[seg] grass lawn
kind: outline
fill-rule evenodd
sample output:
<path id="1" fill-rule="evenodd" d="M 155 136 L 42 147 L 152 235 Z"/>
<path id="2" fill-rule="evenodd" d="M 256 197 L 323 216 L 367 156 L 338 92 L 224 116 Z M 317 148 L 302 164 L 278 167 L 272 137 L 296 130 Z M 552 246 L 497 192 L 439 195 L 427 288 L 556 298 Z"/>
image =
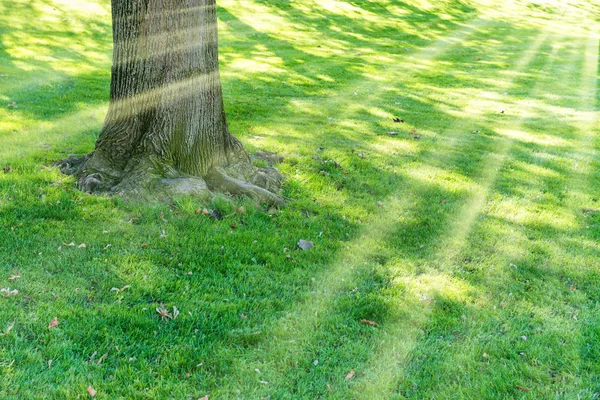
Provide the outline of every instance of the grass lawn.
<path id="1" fill-rule="evenodd" d="M 595 0 L 500 1 L 454 0 L 219 0 L 219 20 L 223 86 L 230 127 L 250 151 L 271 151 L 287 156 L 279 166 L 286 178 L 283 194 L 291 200 L 276 214 L 247 200 L 218 199 L 210 205 L 187 199 L 168 204 L 129 204 L 117 198 L 90 196 L 76 190 L 73 179 L 62 175 L 51 163 L 69 155 L 91 152 L 107 110 L 112 45 L 109 0 L 3 0 L 0 4 L 0 167 L 0 288 L 5 289 L 0 297 L 0 399 L 86 399 L 89 386 L 103 399 L 318 399 L 600 399 L 600 140 L 598 87 L 600 7 Z M 160 319 L 157 307 L 180 311 L 176 319 Z M 305 252 L 296 245 L 300 239 L 313 241 L 316 247 Z M 221 212 L 221 221 L 197 211 L 206 208 Z"/>

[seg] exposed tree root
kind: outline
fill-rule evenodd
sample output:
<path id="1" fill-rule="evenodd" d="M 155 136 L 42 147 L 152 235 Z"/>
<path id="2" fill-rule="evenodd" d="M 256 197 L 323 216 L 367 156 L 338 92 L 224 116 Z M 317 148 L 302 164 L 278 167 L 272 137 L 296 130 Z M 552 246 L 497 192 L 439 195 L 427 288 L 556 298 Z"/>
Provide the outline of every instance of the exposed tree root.
<path id="1" fill-rule="evenodd" d="M 276 194 L 281 187 L 282 177 L 276 168 L 254 168 L 248 159 L 238 158 L 235 163 L 222 167 L 212 167 L 204 177 L 192 176 L 180 173 L 171 166 L 151 157 L 137 158 L 131 159 L 123 171 L 118 171 L 109 167 L 109 164 L 93 154 L 79 157 L 72 156 L 57 163 L 62 172 L 76 177 L 81 190 L 90 193 L 106 193 L 134 199 L 166 201 L 186 196 L 198 198 L 204 201 L 210 201 L 218 192 L 236 196 L 248 196 L 262 203 L 283 205 L 283 198 Z"/>
<path id="2" fill-rule="evenodd" d="M 216 167 L 211 169 L 205 178 L 212 190 L 224 192 L 234 195 L 245 195 L 253 198 L 262 203 L 268 203 L 282 205 L 283 203 L 283 199 L 270 191 L 256 185 L 231 177 L 221 168 Z"/>

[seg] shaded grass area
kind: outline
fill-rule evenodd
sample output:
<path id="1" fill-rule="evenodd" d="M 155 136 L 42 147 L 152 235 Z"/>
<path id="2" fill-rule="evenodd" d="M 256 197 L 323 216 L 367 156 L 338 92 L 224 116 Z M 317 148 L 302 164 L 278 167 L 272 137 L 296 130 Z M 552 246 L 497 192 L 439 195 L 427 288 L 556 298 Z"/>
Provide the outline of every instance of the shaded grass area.
<path id="1" fill-rule="evenodd" d="M 280 168 L 287 177 L 284 192 L 292 201 L 274 216 L 245 200 L 200 204 L 189 198 L 170 205 L 131 205 L 116 199 L 89 196 L 75 190 L 73 181 L 47 165 L 71 153 L 90 152 L 104 116 L 108 94 L 111 44 L 108 3 L 53 1 L 49 3 L 13 1 L 0 4 L 0 102 L 0 165 L 10 167 L 0 177 L 0 287 L 20 290 L 17 296 L 0 299 L 0 332 L 13 328 L 0 338 L 0 395 L 4 398 L 74 398 L 91 385 L 105 398 L 217 398 L 261 399 L 366 398 L 571 398 L 594 399 L 600 395 L 598 295 L 600 248 L 600 170 L 598 162 L 598 41 L 593 2 L 573 1 L 540 6 L 530 2 L 403 1 L 224 1 L 219 4 L 222 74 L 231 129 L 251 151 L 266 150 L 287 155 Z M 161 306 L 181 312 L 175 320 L 161 320 L 155 310 Z M 316 247 L 305 253 L 296 247 L 299 239 L 314 240 Z M 219 221 L 197 212 L 207 207 L 225 216 Z M 54 316 L 60 323 L 54 330 L 47 327 Z"/>

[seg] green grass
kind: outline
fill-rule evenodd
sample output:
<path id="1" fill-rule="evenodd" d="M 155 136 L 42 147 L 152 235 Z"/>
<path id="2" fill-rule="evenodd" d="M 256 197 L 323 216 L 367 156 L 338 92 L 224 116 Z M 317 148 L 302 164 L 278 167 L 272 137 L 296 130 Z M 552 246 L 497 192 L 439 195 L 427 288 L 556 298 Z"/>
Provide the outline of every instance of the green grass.
<path id="1" fill-rule="evenodd" d="M 245 199 L 201 204 L 190 199 L 167 205 L 134 205 L 112 198 L 90 196 L 77 191 L 72 178 L 61 175 L 51 164 L 69 154 L 91 152 L 105 114 L 109 95 L 111 39 L 109 1 L 11 0 L 0 2 L 0 165 L 11 170 L 0 174 L 0 288 L 18 289 L 16 297 L 0 297 L 0 330 L 13 329 L 0 337 L 0 399 L 84 398 L 90 385 L 104 398 L 210 399 L 598 399 L 600 395 L 600 140 L 598 124 L 599 6 L 593 1 L 490 1 L 222 0 L 219 5 L 222 75 L 230 127 L 250 151 L 267 150 L 287 155 L 280 168 L 286 177 L 284 192 L 291 202 L 274 216 Z M 181 311 L 176 320 L 161 320 L 155 310 L 161 305 Z M 205 208 L 220 209 L 224 220 L 215 220 L 194 211 Z M 295 245 L 301 238 L 315 242 L 315 249 L 304 252 Z M 54 329 L 47 328 L 54 316 L 60 324 Z M 243 204 L 248 213 L 235 212 Z"/>

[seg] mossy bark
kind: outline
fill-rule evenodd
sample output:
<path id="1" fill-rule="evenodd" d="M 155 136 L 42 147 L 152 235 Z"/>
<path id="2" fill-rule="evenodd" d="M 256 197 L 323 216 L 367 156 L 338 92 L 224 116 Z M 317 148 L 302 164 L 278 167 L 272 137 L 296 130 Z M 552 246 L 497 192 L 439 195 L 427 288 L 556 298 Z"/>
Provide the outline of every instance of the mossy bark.
<path id="1" fill-rule="evenodd" d="M 71 171 L 77 176 L 80 189 L 92 192 L 107 191 L 128 194 L 172 193 L 197 194 L 205 198 L 215 191 L 226 191 L 233 194 L 247 194 L 261 201 L 277 202 L 281 199 L 275 194 L 281 182 L 281 177 L 275 169 L 260 170 L 253 168 L 249 158 L 239 141 L 229 133 L 226 120 L 218 64 L 218 40 L 216 6 L 215 0 L 112 0 L 113 37 L 114 47 L 109 109 L 93 153 Z M 64 162 L 65 170 L 69 170 L 73 163 Z"/>

